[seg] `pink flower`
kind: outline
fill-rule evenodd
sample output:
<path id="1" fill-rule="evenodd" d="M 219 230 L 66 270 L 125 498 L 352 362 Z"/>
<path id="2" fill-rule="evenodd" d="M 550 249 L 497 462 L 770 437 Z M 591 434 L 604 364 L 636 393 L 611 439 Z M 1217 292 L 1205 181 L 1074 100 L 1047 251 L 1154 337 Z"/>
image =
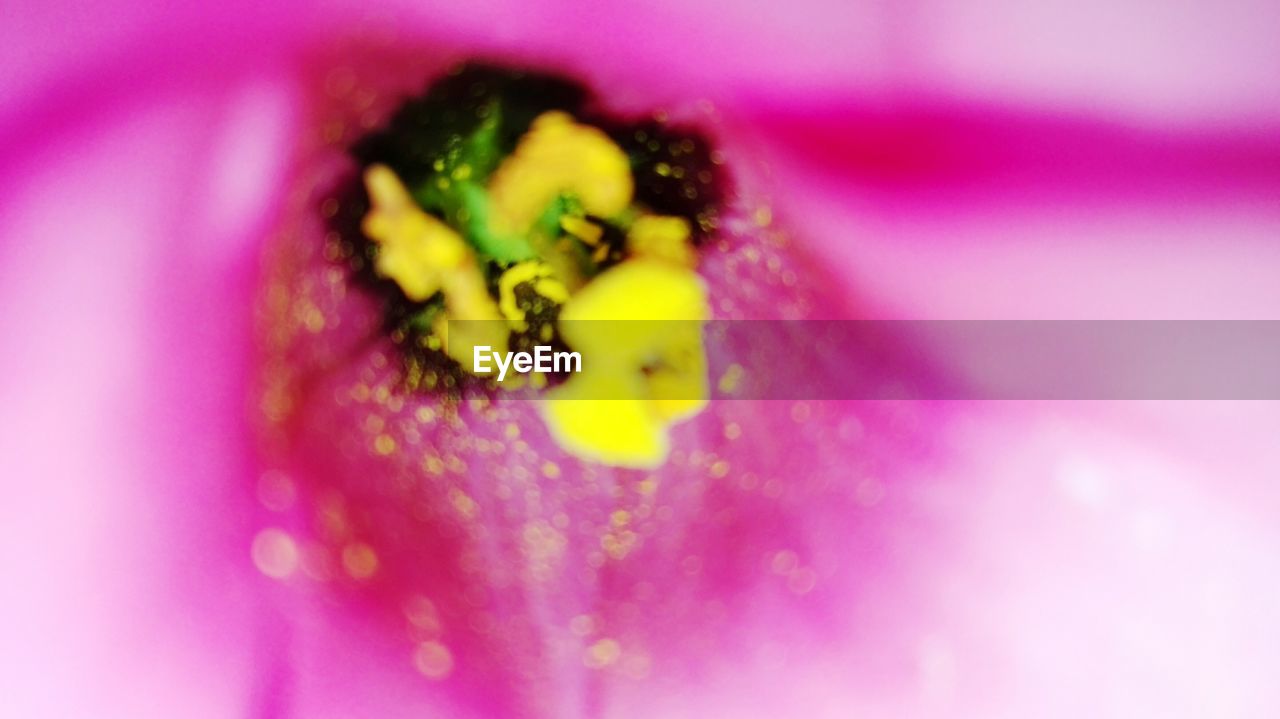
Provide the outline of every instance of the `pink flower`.
<path id="1" fill-rule="evenodd" d="M 767 198 L 791 242 L 777 257 L 797 282 L 749 298 L 763 314 L 803 294 L 813 315 L 926 318 L 1270 317 L 1274 311 L 1280 109 L 1274 9 L 1260 5 L 901 9 L 838 3 L 704 7 L 491 3 L 182 8 L 26 6 L 5 21 L 3 49 L 0 312 L 0 476 L 6 477 L 0 626 L 9 706 L 19 716 L 849 716 L 1265 715 L 1274 711 L 1275 620 L 1273 407 L 1265 403 L 719 403 L 676 438 L 682 458 L 653 479 L 543 462 L 555 450 L 533 418 L 426 433 L 449 479 L 414 485 L 436 471 L 333 390 L 370 365 L 338 355 L 342 333 L 289 343 L 297 368 L 322 372 L 306 392 L 292 390 L 285 437 L 261 424 L 263 339 L 307 319 L 271 313 L 271 282 L 323 276 L 323 264 L 281 267 L 317 230 L 281 239 L 325 154 L 318 141 L 360 129 L 323 126 L 325 97 L 350 112 L 368 82 L 415 89 L 447 59 L 469 54 L 565 72 L 592 85 L 617 110 L 716 107 L 716 131 L 749 199 Z M 539 458 L 512 456 L 511 424 Z M 345 327 L 369 317 L 342 304 Z M 324 546 L 323 518 L 341 520 Z"/>

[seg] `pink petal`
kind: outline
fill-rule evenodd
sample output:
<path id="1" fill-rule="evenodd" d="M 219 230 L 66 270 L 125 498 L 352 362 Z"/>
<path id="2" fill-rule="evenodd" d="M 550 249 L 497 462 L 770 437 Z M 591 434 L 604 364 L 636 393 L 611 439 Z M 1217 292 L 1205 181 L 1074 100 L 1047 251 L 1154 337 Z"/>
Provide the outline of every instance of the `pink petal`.
<path id="1" fill-rule="evenodd" d="M 6 23 L 1 123 L 7 160 L 0 291 L 4 345 L 1 475 L 12 479 L 4 521 L 5 617 L 19 691 L 5 692 L 24 715 L 408 714 L 436 701 L 394 635 L 371 629 L 365 613 L 272 590 L 251 572 L 253 440 L 243 423 L 254 261 L 293 136 L 297 49 L 325 28 L 346 28 L 365 11 L 335 4 L 316 14 L 288 6 L 169 11 L 104 4 L 87 10 L 26 6 Z M 781 208 L 811 254 L 838 267 L 840 302 L 886 316 L 1267 316 L 1273 304 L 1274 168 L 1275 12 L 1243 3 L 1154 12 L 1128 7 L 1004 10 L 996 26 L 978 10 L 925 7 L 910 13 L 825 4 L 705 9 L 682 5 L 594 10 L 597 31 L 582 33 L 581 4 L 495 4 L 401 9 L 365 25 L 578 66 L 607 82 L 655 69 L 668 84 L 626 99 L 640 105 L 706 88 L 775 167 Z M 731 486 L 705 500 L 712 528 L 724 513 L 739 536 L 721 526 L 664 546 L 706 549 L 694 583 L 672 553 L 621 574 L 697 598 L 720 597 L 740 629 L 737 643 L 686 651 L 691 636 L 669 633 L 690 674 L 655 677 L 661 686 L 587 681 L 566 663 L 537 668 L 548 705 L 616 715 L 846 715 L 852 706 L 897 716 L 1135 713 L 1260 715 L 1273 708 L 1264 668 L 1275 664 L 1274 581 L 1267 572 L 1274 468 L 1268 407 L 964 407 L 964 422 L 901 427 L 858 406 L 812 406 L 818 434 L 794 440 L 811 451 L 751 458 L 802 477 L 772 502 Z M 815 130 L 813 98 L 856 83 L 875 102 L 921 93 L 932 110 L 893 109 L 870 122 L 839 107 L 825 129 L 890 127 L 885 144 L 855 139 L 835 162 L 798 138 Z M 834 571 L 803 596 L 749 560 L 776 539 L 825 557 Z M 891 437 L 936 429 L 937 466 L 914 467 Z M 541 598 L 561 613 L 588 600 L 572 586 L 524 593 L 510 604 L 516 618 Z M 525 657 L 531 644 L 518 636 L 474 651 Z M 641 614 L 636 632 L 684 629 L 677 620 Z M 874 507 L 858 508 L 868 477 L 885 486 Z M 838 440 L 828 459 L 854 465 L 822 469 L 815 448 Z M 404 507 L 372 495 L 373 516 L 393 516 Z M 788 413 L 746 430 L 755 435 L 792 422 Z M 573 511 L 594 518 L 605 499 L 585 499 Z M 977 95 L 1010 111 L 952 100 Z"/>
<path id="2" fill-rule="evenodd" d="M 119 116 L 73 125 L 10 157 L 27 182 L 9 188 L 3 222 L 3 363 L 2 458 L 8 498 L 3 507 L 5 597 L 3 603 L 7 706 L 26 716 L 224 716 L 241 711 L 254 686 L 255 626 L 264 608 L 258 587 L 248 581 L 242 562 L 250 528 L 243 482 L 254 469 L 252 438 L 243 421 L 256 236 L 267 220 L 262 203 L 279 175 L 268 159 L 279 151 L 289 123 L 288 90 L 263 80 L 231 89 L 191 86 L 179 92 L 133 99 Z"/>

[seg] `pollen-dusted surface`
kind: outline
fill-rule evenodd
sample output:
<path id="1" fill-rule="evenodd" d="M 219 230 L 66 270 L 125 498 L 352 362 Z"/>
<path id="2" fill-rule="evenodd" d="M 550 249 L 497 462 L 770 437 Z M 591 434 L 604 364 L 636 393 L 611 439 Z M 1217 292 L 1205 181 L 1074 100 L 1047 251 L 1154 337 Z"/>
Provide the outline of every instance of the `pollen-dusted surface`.
<path id="1" fill-rule="evenodd" d="M 386 122 L 440 65 L 378 56 L 373 61 L 337 61 L 323 78 L 290 207 L 266 258 L 258 321 L 262 340 L 260 412 L 263 444 L 272 466 L 257 490 L 269 520 L 252 549 L 253 560 L 269 578 L 369 608 L 372 625 L 403 637 L 405 663 L 424 680 L 506 716 L 594 715 L 613 696 L 715 670 L 721 656 L 775 662 L 777 647 L 832 631 L 858 613 L 844 601 L 858 582 L 873 581 L 883 570 L 877 537 L 840 549 L 815 540 L 835 524 L 873 520 L 901 499 L 881 480 L 899 445 L 919 443 L 913 407 L 897 404 L 776 403 L 718 400 L 662 410 L 686 420 L 672 426 L 663 460 L 646 468 L 625 468 L 586 459 L 553 437 L 537 402 L 477 386 L 425 353 L 405 352 L 408 338 L 426 336 L 411 323 L 422 304 L 393 299 L 405 290 L 367 264 L 366 248 L 341 231 L 365 221 L 370 207 L 359 200 L 360 172 L 347 150 Z M 699 161 L 713 155 L 657 117 L 714 126 L 696 102 L 691 108 L 661 107 L 614 143 L 653 167 L 632 190 L 655 215 L 686 217 L 708 315 L 718 319 L 831 317 L 837 303 L 764 204 L 745 195 L 728 195 L 716 217 L 698 213 L 697 194 L 710 190 Z M 664 254 L 687 229 L 669 221 L 616 238 L 587 216 L 555 223 L 586 246 L 609 248 L 597 261 L 601 276 L 628 265 L 615 251 L 631 243 Z M 527 298 L 561 302 L 558 287 L 535 284 L 554 275 L 521 258 L 510 263 L 534 283 Z M 537 311 L 513 309 L 518 292 L 501 293 L 499 274 L 492 279 L 496 308 L 514 321 L 538 323 Z M 776 606 L 792 606 L 793 625 L 757 626 Z M 373 160 L 412 157 L 415 148 L 390 142 Z M 709 392 L 732 396 L 732 377 L 703 377 Z M 548 92 L 565 104 L 584 91 L 567 82 Z M 389 163 L 403 184 L 423 180 L 410 165 Z M 688 273 L 687 256 L 650 260 Z M 732 148 L 714 151 L 716 165 L 732 164 Z M 822 506 L 801 518 L 798 507 Z"/>

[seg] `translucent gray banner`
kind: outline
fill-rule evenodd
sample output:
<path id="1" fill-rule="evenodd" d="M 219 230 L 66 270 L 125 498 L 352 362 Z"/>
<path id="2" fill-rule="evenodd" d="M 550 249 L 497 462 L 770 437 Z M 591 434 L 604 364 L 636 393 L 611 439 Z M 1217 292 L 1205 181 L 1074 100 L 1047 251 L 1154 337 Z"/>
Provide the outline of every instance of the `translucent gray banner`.
<path id="1" fill-rule="evenodd" d="M 683 381 L 700 372 L 712 398 L 791 400 L 804 399 L 1183 399 L 1280 399 L 1280 321 L 1177 321 L 712 321 L 703 323 L 642 321 L 559 322 L 555 341 L 543 342 L 549 335 L 513 334 L 513 348 L 531 349 L 542 342 L 556 351 L 581 353 L 581 372 L 552 372 L 552 385 L 591 375 L 593 382 L 576 384 L 590 399 L 621 399 L 636 382 L 596 382 L 602 372 L 663 380 L 662 393 L 672 399 L 692 399 L 700 384 Z M 479 323 L 450 322 L 451 331 L 480 337 Z"/>

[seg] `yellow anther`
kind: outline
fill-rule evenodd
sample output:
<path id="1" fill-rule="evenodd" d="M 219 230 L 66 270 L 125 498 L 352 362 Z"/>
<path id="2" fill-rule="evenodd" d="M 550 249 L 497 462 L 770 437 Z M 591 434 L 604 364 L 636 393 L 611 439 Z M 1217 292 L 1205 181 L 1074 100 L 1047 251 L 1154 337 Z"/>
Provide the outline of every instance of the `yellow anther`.
<path id="1" fill-rule="evenodd" d="M 569 114 L 553 111 L 540 115 L 521 139 L 515 150 L 495 171 L 488 186 L 492 214 L 492 228 L 499 233 L 525 233 L 556 198 L 562 195 L 573 195 L 587 214 L 610 218 L 630 205 L 634 189 L 628 156 L 599 128 L 576 123 Z"/>
<path id="2" fill-rule="evenodd" d="M 468 245 L 454 230 L 422 210 L 392 170 L 382 165 L 372 165 L 365 172 L 364 179 L 372 207 L 361 223 L 363 231 L 380 248 L 374 265 L 378 273 L 395 281 L 408 298 L 415 301 L 424 301 L 441 291 L 445 299 L 445 312 L 436 318 L 433 328 L 447 354 L 473 373 L 473 346 L 481 343 L 505 350 L 508 333 L 497 306 L 489 294 L 477 259 Z M 452 339 L 448 335 L 447 320 L 467 320 L 461 327 L 455 326 Z"/>
<path id="3" fill-rule="evenodd" d="M 588 245 L 593 246 L 598 244 L 603 235 L 603 228 L 584 218 L 567 215 L 560 219 L 560 226 L 567 233 L 577 238 Z"/>
<path id="4" fill-rule="evenodd" d="M 518 285 L 529 283 L 537 294 L 557 304 L 564 304 L 569 298 L 568 291 L 561 282 L 554 278 L 552 267 L 537 261 L 527 261 L 515 265 L 505 271 L 499 279 L 499 309 L 514 329 L 522 331 L 527 328 L 525 310 L 518 305 L 515 290 Z"/>
<path id="5" fill-rule="evenodd" d="M 664 262 L 640 259 L 622 263 L 598 276 L 565 304 L 560 313 L 560 331 L 568 345 L 583 354 L 583 370 L 549 393 L 543 410 L 553 434 L 565 448 L 585 458 L 619 466 L 650 467 L 662 463 L 668 451 L 668 427 L 705 407 L 708 391 L 701 327 L 709 315 L 705 286 L 693 271 Z"/>
<path id="6" fill-rule="evenodd" d="M 443 275 L 475 262 L 464 240 L 446 224 L 422 211 L 393 171 L 382 165 L 372 165 L 365 173 L 365 183 L 371 202 L 371 208 L 363 220 L 362 229 L 379 247 L 375 267 L 378 273 L 395 281 L 410 300 L 423 301 L 442 289 Z"/>
<path id="7" fill-rule="evenodd" d="M 645 215 L 637 218 L 629 229 L 627 237 L 627 248 L 633 255 L 661 260 L 684 266 L 693 267 L 696 263 L 696 254 L 690 241 L 691 229 L 688 221 L 680 217 Z"/>

